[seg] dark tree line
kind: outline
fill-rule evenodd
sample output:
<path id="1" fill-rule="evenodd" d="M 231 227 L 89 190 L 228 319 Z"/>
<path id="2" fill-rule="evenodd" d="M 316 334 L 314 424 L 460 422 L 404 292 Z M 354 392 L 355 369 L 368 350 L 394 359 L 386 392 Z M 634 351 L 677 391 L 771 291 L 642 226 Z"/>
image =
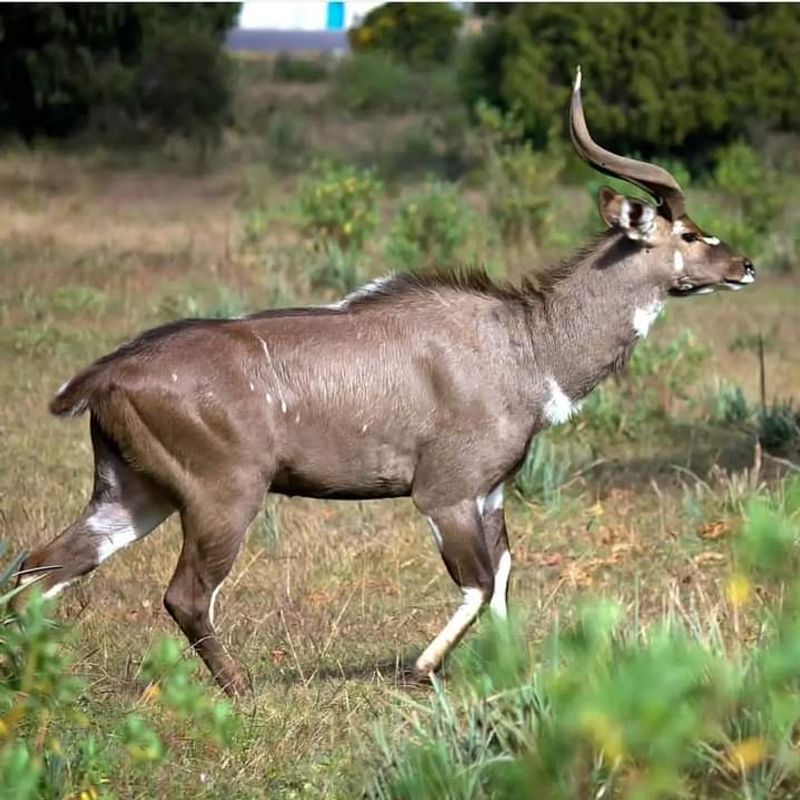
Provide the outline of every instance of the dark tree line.
<path id="1" fill-rule="evenodd" d="M 236 4 L 215 3 L 163 4 L 21 4 L 12 3 L 0 5 L 0 130 L 14 131 L 29 140 L 37 136 L 67 136 L 81 129 L 98 109 L 136 125 L 149 125 L 165 133 L 199 132 L 200 138 L 218 135 L 230 101 L 227 59 L 221 48 L 222 35 L 234 23 L 240 7 Z"/>

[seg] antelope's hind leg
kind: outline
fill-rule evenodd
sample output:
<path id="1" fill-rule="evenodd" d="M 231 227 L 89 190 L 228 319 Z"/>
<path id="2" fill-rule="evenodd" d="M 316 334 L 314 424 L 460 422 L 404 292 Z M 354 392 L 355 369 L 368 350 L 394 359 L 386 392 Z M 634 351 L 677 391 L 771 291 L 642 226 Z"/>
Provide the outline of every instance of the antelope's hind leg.
<path id="1" fill-rule="evenodd" d="M 114 445 L 103 434 L 96 422 L 92 419 L 91 432 L 95 463 L 94 486 L 91 499 L 80 517 L 49 543 L 34 550 L 27 558 L 20 571 L 33 570 L 37 572 L 21 576 L 20 583 L 37 582 L 47 596 L 53 596 L 82 575 L 87 574 L 120 549 L 144 537 L 164 521 L 175 509 L 167 494 L 151 480 L 128 465 Z"/>
<path id="2" fill-rule="evenodd" d="M 188 503 L 181 513 L 183 532 L 183 547 L 172 579 L 164 598 L 165 606 L 223 690 L 229 694 L 244 694 L 247 690 L 247 684 L 238 665 L 217 639 L 214 628 L 214 607 L 217 594 L 238 555 L 247 528 L 261 506 L 265 491 L 262 483 L 245 488 L 247 481 L 231 481 L 229 485 L 238 487 L 226 495 L 217 488 Z"/>
<path id="3" fill-rule="evenodd" d="M 484 498 L 479 501 L 486 539 L 492 562 L 494 577 L 494 588 L 490 603 L 490 608 L 495 617 L 502 620 L 507 618 L 507 605 L 508 587 L 511 568 L 511 557 L 504 513 L 504 487 L 502 482 Z"/>
<path id="4" fill-rule="evenodd" d="M 465 500 L 451 507 L 430 512 L 426 514 L 443 559 L 450 575 L 463 592 L 463 601 L 446 625 L 416 661 L 416 671 L 419 676 L 428 676 L 439 668 L 448 652 L 455 646 L 494 595 L 494 569 L 491 555 L 486 541 L 482 509 L 476 500 Z"/>

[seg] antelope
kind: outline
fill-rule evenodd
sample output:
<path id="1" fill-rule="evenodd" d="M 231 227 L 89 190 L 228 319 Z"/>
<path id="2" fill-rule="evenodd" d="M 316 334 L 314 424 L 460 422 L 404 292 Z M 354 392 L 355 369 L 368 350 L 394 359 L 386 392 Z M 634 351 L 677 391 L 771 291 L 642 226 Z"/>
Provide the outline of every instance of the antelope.
<path id="1" fill-rule="evenodd" d="M 267 492 L 314 498 L 359 500 L 408 496 L 428 521 L 447 571 L 463 593 L 463 602 L 414 664 L 417 675 L 430 676 L 487 605 L 498 618 L 506 617 L 511 558 L 504 514 L 504 484 L 521 465 L 534 434 L 568 420 L 599 382 L 623 368 L 637 342 L 646 336 L 668 296 L 688 297 L 721 288 L 738 289 L 754 281 L 754 265 L 716 237 L 702 231 L 686 214 L 684 194 L 674 176 L 659 166 L 614 154 L 594 142 L 585 123 L 578 69 L 570 99 L 570 133 L 578 154 L 595 169 L 640 187 L 655 199 L 654 204 L 618 194 L 606 187 L 599 192 L 599 213 L 608 230 L 539 283 L 497 284 L 482 273 L 398 274 L 369 283 L 332 306 L 267 310 L 236 319 L 184 319 L 145 332 L 93 363 L 62 386 L 49 405 L 54 416 L 77 416 L 89 410 L 95 485 L 85 511 L 55 539 L 31 553 L 22 567 L 22 582 L 37 580 L 49 597 L 179 512 L 183 533 L 182 551 L 164 598 L 165 607 L 224 691 L 233 694 L 248 690 L 242 671 L 217 638 L 214 626 L 215 601 Z"/>

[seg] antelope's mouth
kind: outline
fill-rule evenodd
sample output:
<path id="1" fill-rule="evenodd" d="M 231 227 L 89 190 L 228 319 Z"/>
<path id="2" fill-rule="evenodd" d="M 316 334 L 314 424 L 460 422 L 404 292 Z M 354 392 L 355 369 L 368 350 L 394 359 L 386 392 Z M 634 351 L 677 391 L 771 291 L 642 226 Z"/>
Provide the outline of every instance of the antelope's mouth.
<path id="1" fill-rule="evenodd" d="M 726 279 L 716 283 L 695 284 L 690 281 L 684 282 L 670 290 L 670 295 L 680 297 L 701 295 L 713 293 L 717 289 L 721 289 L 737 291 L 754 282 L 755 278 L 753 272 L 747 270 L 740 280 Z"/>

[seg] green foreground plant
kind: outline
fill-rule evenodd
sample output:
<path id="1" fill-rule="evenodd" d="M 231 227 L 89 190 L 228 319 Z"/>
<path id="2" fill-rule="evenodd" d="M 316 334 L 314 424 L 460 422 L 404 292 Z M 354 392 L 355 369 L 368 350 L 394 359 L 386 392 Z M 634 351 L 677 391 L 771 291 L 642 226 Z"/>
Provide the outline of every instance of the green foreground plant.
<path id="1" fill-rule="evenodd" d="M 182 723 L 184 742 L 223 747 L 230 742 L 236 725 L 232 707 L 227 701 L 210 697 L 203 685 L 193 680 L 194 664 L 184 658 L 181 644 L 168 636 L 158 642 L 140 667 L 139 677 L 148 684 L 142 695 L 121 718 L 110 733 L 99 734 L 96 721 L 87 713 L 89 697 L 85 680 L 79 676 L 71 656 L 69 630 L 49 617 L 50 604 L 34 586 L 28 599 L 17 613 L 12 613 L 9 602 L 17 592 L 9 587 L 19 563 L 18 559 L 6 565 L 0 574 L 0 625 L 0 797 L 18 800 L 71 797 L 92 798 L 116 796 L 113 777 L 124 764 L 141 773 L 165 761 L 172 754 L 157 730 L 155 708 Z"/>
<path id="2" fill-rule="evenodd" d="M 598 600 L 583 607 L 567 630 L 555 630 L 546 644 L 534 650 L 525 646 L 514 626 L 492 625 L 458 651 L 452 684 L 437 684 L 430 702 L 406 701 L 402 712 L 406 735 L 401 743 L 378 730 L 381 763 L 369 794 L 375 798 L 583 798 L 592 797 L 651 798 L 796 797 L 800 789 L 800 759 L 795 742 L 800 715 L 800 584 L 797 577 L 800 531 L 800 479 L 772 493 L 770 497 L 750 502 L 734 553 L 734 568 L 725 585 L 725 600 L 704 614 L 672 611 L 660 623 L 645 628 L 626 623 L 622 607 Z"/>

